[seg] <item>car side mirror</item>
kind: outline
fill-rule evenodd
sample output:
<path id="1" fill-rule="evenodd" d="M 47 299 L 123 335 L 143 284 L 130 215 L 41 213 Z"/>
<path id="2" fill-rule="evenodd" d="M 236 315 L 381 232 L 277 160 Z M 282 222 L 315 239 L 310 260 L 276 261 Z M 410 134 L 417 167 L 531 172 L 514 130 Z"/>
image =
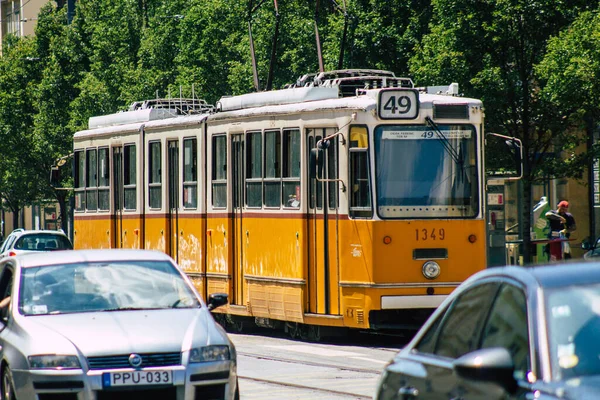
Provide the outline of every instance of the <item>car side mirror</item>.
<path id="1" fill-rule="evenodd" d="M 228 302 L 228 294 L 224 293 L 213 293 L 209 295 L 208 302 L 208 307 L 209 311 L 211 311 L 219 307 L 227 304 Z"/>
<path id="2" fill-rule="evenodd" d="M 511 394 L 516 392 L 518 385 L 514 375 L 515 366 L 511 356 L 507 349 L 498 347 L 479 350 L 464 355 L 453 362 L 453 367 L 456 373 L 462 378 L 474 381 L 494 382 Z"/>

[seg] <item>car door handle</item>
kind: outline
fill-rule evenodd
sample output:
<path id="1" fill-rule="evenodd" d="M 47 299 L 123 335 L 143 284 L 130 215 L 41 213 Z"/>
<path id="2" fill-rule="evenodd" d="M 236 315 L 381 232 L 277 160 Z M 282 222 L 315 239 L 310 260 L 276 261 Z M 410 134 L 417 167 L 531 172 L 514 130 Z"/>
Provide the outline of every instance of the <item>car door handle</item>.
<path id="1" fill-rule="evenodd" d="M 403 399 L 407 400 L 418 397 L 419 393 L 418 389 L 408 386 L 404 386 L 406 387 L 401 387 L 398 391 L 398 395 L 399 395 L 401 399 Z"/>

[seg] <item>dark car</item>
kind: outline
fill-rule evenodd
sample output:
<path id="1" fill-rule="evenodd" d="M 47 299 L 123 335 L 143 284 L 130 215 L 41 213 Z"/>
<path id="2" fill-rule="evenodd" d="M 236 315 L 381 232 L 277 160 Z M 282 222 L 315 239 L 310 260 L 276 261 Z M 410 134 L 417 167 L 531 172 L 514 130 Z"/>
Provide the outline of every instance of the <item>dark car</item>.
<path id="1" fill-rule="evenodd" d="M 600 263 L 585 262 L 527 268 L 521 267 L 491 268 L 474 275 L 457 288 L 433 314 L 410 342 L 386 367 L 379 383 L 375 399 L 436 399 L 486 400 L 503 399 L 539 399 L 543 400 L 564 399 L 600 399 Z"/>
<path id="2" fill-rule="evenodd" d="M 597 257 L 600 257 L 600 237 L 592 244 L 589 239 L 584 240 L 582 243 L 582 248 L 588 251 L 584 254 L 583 258 L 587 260 L 589 259 L 593 259 Z"/>

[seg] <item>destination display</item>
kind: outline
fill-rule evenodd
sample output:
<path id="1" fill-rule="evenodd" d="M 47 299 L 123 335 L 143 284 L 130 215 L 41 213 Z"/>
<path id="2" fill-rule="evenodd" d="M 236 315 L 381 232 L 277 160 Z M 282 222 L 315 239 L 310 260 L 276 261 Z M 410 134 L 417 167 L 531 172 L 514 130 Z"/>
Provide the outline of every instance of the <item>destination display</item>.
<path id="1" fill-rule="evenodd" d="M 431 139 L 441 139 L 440 135 L 443 135 L 443 139 L 470 139 L 472 135 L 472 130 L 441 130 L 439 134 L 432 130 L 423 131 L 421 130 L 397 130 L 387 130 L 382 133 L 382 140 L 401 140 L 403 139 L 408 140 Z"/>

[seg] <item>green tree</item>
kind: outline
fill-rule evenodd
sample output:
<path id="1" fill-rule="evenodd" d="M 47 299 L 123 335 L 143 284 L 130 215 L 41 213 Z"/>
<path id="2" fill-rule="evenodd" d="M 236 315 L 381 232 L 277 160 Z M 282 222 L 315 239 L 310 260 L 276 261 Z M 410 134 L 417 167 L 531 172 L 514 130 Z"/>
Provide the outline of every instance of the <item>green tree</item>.
<path id="1" fill-rule="evenodd" d="M 35 141 L 33 131 L 33 118 L 36 112 L 35 93 L 39 76 L 38 57 L 35 51 L 35 41 L 31 38 L 19 38 L 10 35 L 3 45 L 3 52 L 0 61 L 0 141 L 3 145 L 4 150 L 0 162 L 0 196 L 8 209 L 13 212 L 13 226 L 18 226 L 20 209 L 36 200 L 40 196 L 37 172 L 34 166 L 35 155 L 31 150 Z"/>
<path id="2" fill-rule="evenodd" d="M 555 130 L 557 134 L 557 142 L 573 143 L 564 157 L 556 160 L 550 167 L 560 176 L 581 176 L 585 166 L 591 167 L 592 159 L 600 157 L 600 149 L 593 145 L 593 135 L 600 117 L 600 15 L 595 11 L 582 13 L 571 25 L 549 41 L 546 55 L 537 67 L 537 73 L 543 81 L 542 99 L 559 114 L 561 123 Z M 573 149 L 581 143 L 587 143 L 587 152 L 576 154 Z M 579 132 L 585 132 L 584 136 Z"/>
<path id="3" fill-rule="evenodd" d="M 61 180 L 56 188 L 48 184 L 51 167 L 61 158 L 65 157 L 65 161 L 70 161 L 69 156 L 73 147 L 73 132 L 69 127 L 70 105 L 79 95 L 77 84 L 81 78 L 84 64 L 73 45 L 72 33 L 67 24 L 65 9 L 56 9 L 49 4 L 40 9 L 35 39 L 42 69 L 41 76 L 36 92 L 35 101 L 38 106 L 34 118 L 34 145 L 31 150 L 35 159 L 35 166 L 38 172 L 41 191 L 45 199 L 54 198 L 58 202 L 62 227 L 68 226 L 68 218 L 67 200 L 70 194 L 68 188 L 73 186 L 68 163 L 61 169 Z"/>
<path id="4" fill-rule="evenodd" d="M 432 30 L 417 47 L 411 62 L 411 68 L 418 82 L 433 84 L 459 82 L 466 95 L 483 99 L 486 110 L 486 131 L 502 133 L 522 140 L 524 149 L 523 172 L 523 207 L 520 228 L 524 242 L 524 257 L 527 263 L 531 260 L 530 245 L 531 209 L 532 205 L 531 184 L 538 178 L 542 162 L 540 155 L 551 149 L 560 150 L 554 146 L 573 146 L 568 142 L 555 142 L 555 128 L 560 122 L 559 115 L 540 98 L 540 82 L 535 73 L 535 66 L 542 60 L 549 38 L 571 23 L 580 12 L 588 7 L 588 1 L 574 0 L 557 3 L 552 0 L 509 0 L 505 1 L 491 0 L 476 2 L 465 0 L 433 0 L 434 17 L 430 26 Z M 493 155 L 507 152 L 495 149 L 487 152 L 488 161 L 494 161 Z"/>

